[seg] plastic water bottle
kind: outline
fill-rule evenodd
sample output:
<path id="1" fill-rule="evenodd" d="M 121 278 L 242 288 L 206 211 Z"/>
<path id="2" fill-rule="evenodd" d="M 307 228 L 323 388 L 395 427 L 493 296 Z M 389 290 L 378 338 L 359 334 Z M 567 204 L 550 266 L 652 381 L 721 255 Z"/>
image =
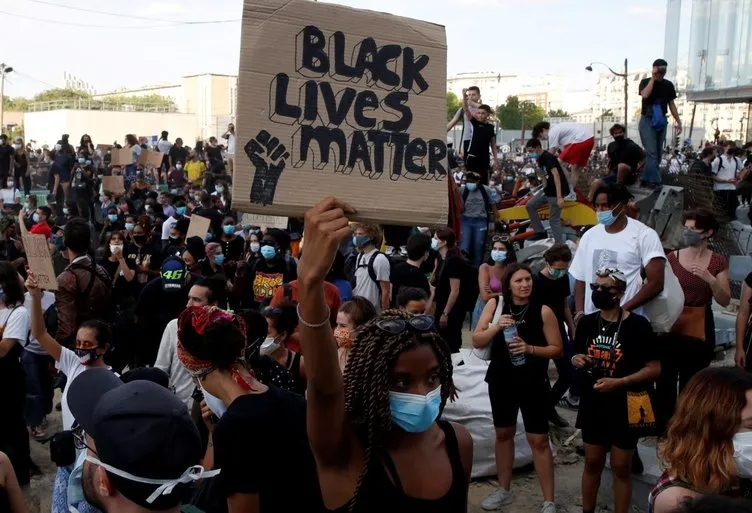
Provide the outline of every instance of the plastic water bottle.
<path id="1" fill-rule="evenodd" d="M 516 337 L 518 337 L 518 332 L 516 326 L 512 325 L 504 328 L 503 332 L 506 343 L 509 349 L 510 344 L 514 342 Z M 521 366 L 526 363 L 526 359 L 524 354 L 517 355 L 513 355 L 510 349 L 509 353 L 511 362 L 513 366 Z"/>

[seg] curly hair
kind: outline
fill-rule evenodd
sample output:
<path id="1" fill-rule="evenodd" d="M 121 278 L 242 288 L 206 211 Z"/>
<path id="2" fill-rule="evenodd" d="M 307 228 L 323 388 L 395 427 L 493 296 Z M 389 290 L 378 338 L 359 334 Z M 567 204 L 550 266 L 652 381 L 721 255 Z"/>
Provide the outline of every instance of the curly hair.
<path id="1" fill-rule="evenodd" d="M 373 464 L 378 462 L 380 454 L 386 450 L 386 439 L 392 428 L 392 421 L 389 394 L 392 371 L 399 356 L 405 352 L 423 345 L 429 345 L 435 353 L 440 366 L 441 396 L 440 412 L 444 409 L 447 400 L 455 395 L 455 389 L 452 377 L 452 366 L 450 350 L 436 330 L 418 333 L 409 328 L 398 335 L 390 335 L 377 326 L 379 321 L 393 319 L 410 319 L 410 315 L 399 310 L 390 309 L 360 327 L 350 353 L 344 375 L 345 407 L 346 415 L 354 427 L 365 452 L 364 463 L 359 475 L 355 492 L 349 504 L 349 512 L 357 511 L 359 493 Z"/>
<path id="2" fill-rule="evenodd" d="M 741 412 L 747 404 L 746 392 L 752 389 L 752 375 L 739 368 L 728 367 L 706 368 L 692 378 L 680 396 L 676 410 L 669 423 L 667 438 L 660 451 L 663 466 L 671 476 L 679 479 L 705 494 L 725 492 L 731 487 L 735 479 L 734 449 L 732 439 L 739 430 L 741 422 Z"/>

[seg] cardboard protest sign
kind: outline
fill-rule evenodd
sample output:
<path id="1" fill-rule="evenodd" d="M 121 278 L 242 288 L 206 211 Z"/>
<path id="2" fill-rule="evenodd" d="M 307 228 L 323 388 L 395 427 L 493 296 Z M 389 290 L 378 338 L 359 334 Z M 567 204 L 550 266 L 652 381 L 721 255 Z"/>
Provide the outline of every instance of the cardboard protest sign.
<path id="1" fill-rule="evenodd" d="M 103 190 L 108 192 L 119 193 L 125 191 L 124 178 L 121 174 L 116 176 L 103 176 L 102 179 Z"/>
<path id="2" fill-rule="evenodd" d="M 266 226 L 270 228 L 276 228 L 286 230 L 288 226 L 289 219 L 288 217 L 260 215 L 254 214 L 243 214 L 241 218 L 241 224 L 243 225 L 247 224 L 254 227 Z"/>
<path id="3" fill-rule="evenodd" d="M 162 163 L 163 157 L 162 153 L 158 151 L 143 150 L 139 156 L 138 161 L 139 164 L 149 167 L 160 167 Z"/>
<path id="4" fill-rule="evenodd" d="M 125 148 L 117 149 L 113 148 L 111 152 L 111 166 L 123 166 L 130 165 L 133 159 L 132 156 L 132 150 L 129 148 Z"/>
<path id="5" fill-rule="evenodd" d="M 237 131 L 246 156 L 236 158 L 233 180 L 233 208 L 255 214 L 298 217 L 324 197 L 333 195 L 352 204 L 359 212 L 357 220 L 413 225 L 445 225 L 448 217 L 446 146 L 446 38 L 444 26 L 375 12 L 301 0 L 245 0 L 242 28 Z"/>
<path id="6" fill-rule="evenodd" d="M 112 145 L 106 144 L 97 144 L 96 149 L 101 151 L 103 154 L 110 150 L 112 147 Z"/>
<path id="7" fill-rule="evenodd" d="M 197 236 L 204 240 L 210 228 L 210 219 L 197 215 L 193 215 L 190 217 L 190 221 L 186 238 L 187 239 L 193 236 Z"/>
<path id="8" fill-rule="evenodd" d="M 47 290 L 56 291 L 58 288 L 57 281 L 52 262 L 49 248 L 46 237 L 40 234 L 32 234 L 26 230 L 23 212 L 18 218 L 22 240 L 29 268 L 37 277 L 39 287 Z"/>

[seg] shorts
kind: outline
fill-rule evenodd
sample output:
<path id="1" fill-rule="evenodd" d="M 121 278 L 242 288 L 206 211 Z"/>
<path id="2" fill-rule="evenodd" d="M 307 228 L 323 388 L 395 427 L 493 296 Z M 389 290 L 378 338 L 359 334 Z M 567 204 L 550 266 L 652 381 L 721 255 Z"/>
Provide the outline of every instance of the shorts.
<path id="1" fill-rule="evenodd" d="M 559 156 L 560 160 L 568 164 L 580 167 L 585 167 L 588 163 L 591 154 L 594 147 L 594 138 L 590 138 L 586 140 L 578 143 L 569 144 L 565 147 Z"/>
<path id="2" fill-rule="evenodd" d="M 628 451 L 636 449 L 638 442 L 638 438 L 621 430 L 586 428 L 582 430 L 582 439 L 585 444 L 609 447 L 607 448 L 615 447 L 622 450 Z"/>
<path id="3" fill-rule="evenodd" d="M 526 434 L 548 434 L 549 428 L 550 403 L 549 399 L 550 393 L 547 382 L 541 377 L 539 386 L 528 385 L 523 387 L 494 384 L 488 386 L 494 424 L 494 428 L 507 428 L 516 427 L 518 412 L 521 411 Z"/>

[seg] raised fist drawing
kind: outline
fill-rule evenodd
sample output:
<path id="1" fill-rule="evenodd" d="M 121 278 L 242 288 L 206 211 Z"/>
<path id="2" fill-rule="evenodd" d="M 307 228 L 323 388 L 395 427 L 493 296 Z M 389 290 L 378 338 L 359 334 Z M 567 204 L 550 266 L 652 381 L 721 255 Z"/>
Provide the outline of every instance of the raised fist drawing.
<path id="1" fill-rule="evenodd" d="M 285 146 L 276 137 L 272 137 L 266 130 L 261 130 L 254 139 L 250 140 L 244 147 L 245 151 L 255 168 L 255 172 L 250 194 L 250 202 L 265 205 L 273 204 L 276 188 L 281 174 L 285 167 L 286 160 L 290 155 Z"/>

